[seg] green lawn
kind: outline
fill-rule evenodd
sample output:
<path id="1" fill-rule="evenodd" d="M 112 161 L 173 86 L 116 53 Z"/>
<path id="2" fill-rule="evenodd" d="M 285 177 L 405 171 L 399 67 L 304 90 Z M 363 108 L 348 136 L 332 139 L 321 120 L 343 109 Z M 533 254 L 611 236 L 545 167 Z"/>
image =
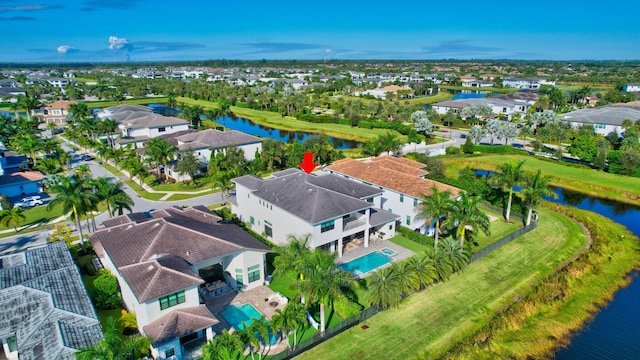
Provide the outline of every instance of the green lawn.
<path id="1" fill-rule="evenodd" d="M 447 169 L 447 176 L 456 177 L 459 171 L 467 166 L 478 169 L 494 170 L 498 164 L 525 160 L 523 167 L 524 171 L 534 172 L 540 169 L 544 175 L 551 176 L 553 185 L 597 197 L 602 197 L 627 203 L 638 204 L 640 200 L 640 178 L 636 178 L 619 175 L 611 174 L 586 168 L 578 168 L 565 165 L 561 162 L 554 162 L 541 160 L 531 156 L 521 155 L 488 155 L 484 156 L 463 158 L 451 158 L 443 159 Z"/>
<path id="2" fill-rule="evenodd" d="M 51 221 L 63 215 L 62 209 L 61 205 L 53 207 L 51 210 L 47 210 L 47 204 L 27 209 L 22 212 L 25 216 L 25 220 L 20 220 L 20 227 L 28 224 L 34 224 Z M 13 229 L 13 226 L 6 227 L 0 224 L 0 230 Z M 33 230 L 31 229 L 26 229 L 18 232 L 18 234 L 28 232 Z M 15 235 L 15 232 L 9 234 L 8 236 Z"/>
<path id="3" fill-rule="evenodd" d="M 98 108 L 114 106 L 126 104 L 138 104 L 142 105 L 160 103 L 165 103 L 168 99 L 165 97 L 154 97 L 150 98 L 144 97 L 145 98 L 126 99 L 122 101 L 101 100 L 97 101 L 82 101 L 90 107 L 98 107 Z"/>
<path id="4" fill-rule="evenodd" d="M 586 242 L 585 232 L 579 225 L 567 217 L 547 210 L 540 209 L 540 227 L 474 263 L 465 272 L 453 276 L 449 281 L 435 285 L 424 291 L 409 297 L 400 306 L 377 315 L 365 322 L 369 329 L 355 327 L 302 354 L 299 359 L 344 359 L 377 358 L 381 357 L 403 359 L 417 358 L 423 359 L 440 357 L 461 338 L 486 324 L 497 310 L 512 302 L 513 298 L 527 292 L 530 287 L 552 272 L 561 264 L 583 249 Z"/>
<path id="5" fill-rule="evenodd" d="M 140 187 L 139 183 L 131 180 L 126 180 L 125 183 L 140 196 L 146 199 L 158 201 L 159 200 L 167 194 L 165 193 L 150 193 L 145 190 L 141 187 Z"/>
<path id="6" fill-rule="evenodd" d="M 430 96 L 424 96 L 416 97 L 409 99 L 401 100 L 399 104 L 406 105 L 423 105 L 430 104 L 451 99 L 453 96 L 450 92 L 442 91 L 437 94 Z"/>
<path id="7" fill-rule="evenodd" d="M 442 89 L 457 91 L 469 90 L 474 91 L 479 91 L 494 92 L 503 93 L 505 94 L 519 91 L 519 89 L 513 88 L 505 88 L 489 87 L 485 87 L 475 88 L 459 86 L 447 85 L 440 85 L 439 88 Z"/>
<path id="8" fill-rule="evenodd" d="M 509 223 L 507 223 L 502 215 L 483 209 L 486 214 L 498 218 L 490 223 L 490 233 L 489 235 L 479 232 L 476 236 L 475 240 L 477 245 L 472 248 L 472 252 L 476 252 L 512 233 L 523 227 L 523 223 L 512 216 Z"/>
<path id="9" fill-rule="evenodd" d="M 324 134 L 338 138 L 364 142 L 390 130 L 374 129 L 366 129 L 331 123 L 327 124 L 319 124 L 298 120 L 292 117 L 282 117 L 279 113 L 243 108 L 232 106 L 230 110 L 238 116 L 250 119 L 259 124 L 279 129 L 295 131 L 300 131 Z M 177 101 L 192 105 L 199 105 L 205 108 L 217 108 L 217 103 L 204 100 L 195 100 L 183 97 L 179 97 Z M 406 136 L 398 134 L 402 141 L 406 142 Z"/>
<path id="10" fill-rule="evenodd" d="M 169 197 L 170 198 L 165 199 L 165 201 L 171 201 L 186 200 L 210 194 L 210 192 L 203 192 L 205 193 L 195 194 L 174 194 Z"/>
<path id="11" fill-rule="evenodd" d="M 427 249 L 428 248 L 426 245 L 420 244 L 409 239 L 401 235 L 397 235 L 392 238 L 388 240 L 394 243 L 407 249 L 412 251 L 417 254 L 421 253 Z"/>

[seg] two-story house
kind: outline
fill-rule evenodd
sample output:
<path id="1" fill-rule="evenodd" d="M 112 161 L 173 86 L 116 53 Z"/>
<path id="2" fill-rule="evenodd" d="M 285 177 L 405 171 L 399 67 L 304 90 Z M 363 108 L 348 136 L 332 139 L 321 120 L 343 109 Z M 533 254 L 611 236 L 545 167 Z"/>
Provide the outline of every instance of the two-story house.
<path id="1" fill-rule="evenodd" d="M 379 189 L 383 192 L 381 196 L 375 198 L 374 204 L 382 209 L 399 215 L 401 225 L 424 234 L 433 235 L 434 231 L 434 223 L 425 224 L 426 218 L 419 216 L 419 205 L 422 201 L 422 196 L 428 196 L 433 193 L 433 186 L 437 187 L 440 192 L 450 191 L 453 198 L 459 194 L 459 189 L 424 177 L 428 172 L 422 169 L 426 166 L 417 161 L 385 155 L 364 160 L 347 159 L 339 160 L 328 166 L 324 170 L 332 174 L 340 175 L 347 179 Z"/>
<path id="2" fill-rule="evenodd" d="M 104 226 L 89 237 L 103 266 L 118 278 L 125 307 L 136 315 L 138 326 L 142 333 L 152 338 L 152 352 L 155 359 L 182 359 L 184 345 L 204 338 L 210 339 L 214 336 L 211 327 L 220 322 L 203 301 L 207 290 L 214 282 L 221 291 L 228 291 L 254 288 L 264 283 L 266 267 L 265 255 L 270 249 L 237 226 L 220 222 L 221 218 L 201 206 L 182 209 L 170 208 L 154 211 L 149 214 L 139 213 L 124 215 L 104 221 Z"/>
<path id="3" fill-rule="evenodd" d="M 160 135 L 173 133 L 189 129 L 190 125 L 188 121 L 178 118 L 151 113 L 148 115 L 120 122 L 119 127 L 122 133 L 122 137 L 115 142 L 119 145 L 133 144 L 137 148 L 141 148 L 145 142 L 152 138 L 157 137 Z"/>
<path id="4" fill-rule="evenodd" d="M 232 199 L 231 210 L 254 231 L 262 234 L 277 245 L 287 244 L 290 235 L 300 237 L 310 234 L 310 248 L 322 248 L 332 252 L 336 250 L 341 257 L 346 244 L 352 241 L 361 242 L 367 247 L 370 241 L 385 240 L 394 236 L 398 215 L 375 207 L 376 200 L 382 193 L 381 189 L 361 184 L 330 174 L 308 174 L 298 169 L 288 169 L 274 174 L 270 179 L 262 179 L 249 174 L 232 180 L 236 185 L 236 197 Z"/>

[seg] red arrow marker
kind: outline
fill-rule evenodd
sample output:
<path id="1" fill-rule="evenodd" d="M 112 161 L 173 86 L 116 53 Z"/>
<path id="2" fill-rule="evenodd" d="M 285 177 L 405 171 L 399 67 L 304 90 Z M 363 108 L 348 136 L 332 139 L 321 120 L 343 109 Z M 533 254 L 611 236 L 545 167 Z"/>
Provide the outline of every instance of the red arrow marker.
<path id="1" fill-rule="evenodd" d="M 313 163 L 313 153 L 311 152 L 305 152 L 304 155 L 303 161 L 299 166 L 308 174 L 312 172 L 318 165 L 318 164 Z"/>

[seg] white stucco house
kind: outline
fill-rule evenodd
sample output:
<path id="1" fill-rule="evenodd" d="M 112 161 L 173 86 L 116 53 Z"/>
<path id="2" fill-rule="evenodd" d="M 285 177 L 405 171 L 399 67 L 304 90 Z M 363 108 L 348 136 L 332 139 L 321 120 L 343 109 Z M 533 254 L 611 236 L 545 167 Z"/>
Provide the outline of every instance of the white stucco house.
<path id="1" fill-rule="evenodd" d="M 588 124 L 593 126 L 597 134 L 605 136 L 614 131 L 621 135 L 625 134 L 622 126 L 622 122 L 627 119 L 634 123 L 640 119 L 640 109 L 623 106 L 603 106 L 601 107 L 582 109 L 567 113 L 562 115 L 563 120 L 567 121 L 575 128 Z"/>
<path id="2" fill-rule="evenodd" d="M 450 110 L 458 113 L 463 109 L 472 105 L 475 105 L 479 107 L 488 106 L 490 107 L 494 115 L 503 114 L 509 119 L 515 114 L 518 113 L 525 115 L 528 109 L 532 106 L 529 102 L 517 100 L 512 100 L 500 98 L 470 98 L 468 99 L 462 99 L 443 101 L 432 105 L 433 110 L 440 114 L 445 114 Z"/>
<path id="3" fill-rule="evenodd" d="M 173 133 L 190 129 L 190 125 L 188 121 L 179 118 L 152 113 L 148 115 L 120 122 L 119 127 L 123 136 L 115 142 L 119 147 L 128 144 L 134 144 L 134 147 L 139 148 L 143 147 L 144 142 L 161 135 Z"/>
<path id="4" fill-rule="evenodd" d="M 380 99 L 386 100 L 387 94 L 390 93 L 397 97 L 399 93 L 401 98 L 409 98 L 413 97 L 413 91 L 411 88 L 394 85 L 389 85 L 387 86 L 355 93 L 353 94 L 357 96 L 362 95 L 370 95 Z"/>
<path id="5" fill-rule="evenodd" d="M 623 91 L 628 92 L 640 92 L 640 83 L 630 83 L 623 86 Z"/>
<path id="6" fill-rule="evenodd" d="M 324 171 L 341 176 L 347 179 L 382 190 L 382 195 L 375 198 L 374 205 L 386 211 L 399 215 L 400 225 L 427 235 L 434 235 L 434 224 L 425 224 L 426 218 L 419 216 L 418 206 L 421 202 L 421 195 L 429 196 L 433 191 L 433 186 L 437 187 L 440 192 L 450 191 L 453 198 L 460 193 L 459 189 L 424 177 L 428 172 L 422 169 L 426 166 L 418 161 L 384 155 L 377 157 L 360 160 L 348 158 L 337 161 L 326 167 Z"/>
<path id="7" fill-rule="evenodd" d="M 181 209 L 171 208 L 154 211 L 149 214 L 139 213 L 124 215 L 104 221 L 104 227 L 89 236 L 102 265 L 117 277 L 120 286 L 124 303 L 127 309 L 135 314 L 140 331 L 152 339 L 152 352 L 155 359 L 182 359 L 186 348 L 194 342 L 214 337 L 212 327 L 220 322 L 205 304 L 204 298 L 215 297 L 228 292 L 253 288 L 264 284 L 266 266 L 265 254 L 271 249 L 234 224 L 220 223 L 221 218 L 202 206 Z"/>
<path id="8" fill-rule="evenodd" d="M 508 88 L 529 89 L 540 89 L 541 85 L 555 85 L 555 81 L 551 81 L 547 79 L 541 78 L 525 78 L 505 77 L 503 80 L 503 86 Z"/>
<path id="9" fill-rule="evenodd" d="M 381 189 L 359 184 L 331 174 L 308 174 L 298 169 L 288 169 L 274 174 L 270 179 L 262 179 L 249 174 L 232 180 L 236 185 L 236 196 L 231 199 L 231 210 L 254 231 L 261 234 L 274 243 L 280 245 L 287 244 L 289 235 L 300 237 L 310 234 L 310 248 L 320 248 L 330 251 L 336 251 L 340 257 L 348 242 L 354 241 L 368 247 L 370 241 L 385 240 L 394 236 L 398 215 L 375 207 L 377 199 L 382 193 Z"/>

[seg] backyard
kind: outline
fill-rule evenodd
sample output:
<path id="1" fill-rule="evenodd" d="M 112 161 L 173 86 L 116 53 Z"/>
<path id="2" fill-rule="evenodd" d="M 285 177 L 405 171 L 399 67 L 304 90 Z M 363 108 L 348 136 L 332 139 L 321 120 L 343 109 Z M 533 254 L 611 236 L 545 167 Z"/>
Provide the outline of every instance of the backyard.
<path id="1" fill-rule="evenodd" d="M 562 215 L 546 210 L 540 210 L 540 224 L 538 228 L 472 264 L 462 273 L 452 276 L 450 280 L 430 287 L 425 291 L 412 295 L 397 307 L 376 315 L 364 323 L 368 328 L 357 326 L 302 354 L 300 359 L 327 358 L 340 359 L 373 358 L 381 354 L 392 354 L 391 358 L 432 358 L 441 356 L 462 337 L 487 323 L 496 311 L 510 302 L 559 266 L 584 248 L 586 241 L 586 233 L 577 223 Z M 521 271 L 526 267 L 528 271 Z"/>

